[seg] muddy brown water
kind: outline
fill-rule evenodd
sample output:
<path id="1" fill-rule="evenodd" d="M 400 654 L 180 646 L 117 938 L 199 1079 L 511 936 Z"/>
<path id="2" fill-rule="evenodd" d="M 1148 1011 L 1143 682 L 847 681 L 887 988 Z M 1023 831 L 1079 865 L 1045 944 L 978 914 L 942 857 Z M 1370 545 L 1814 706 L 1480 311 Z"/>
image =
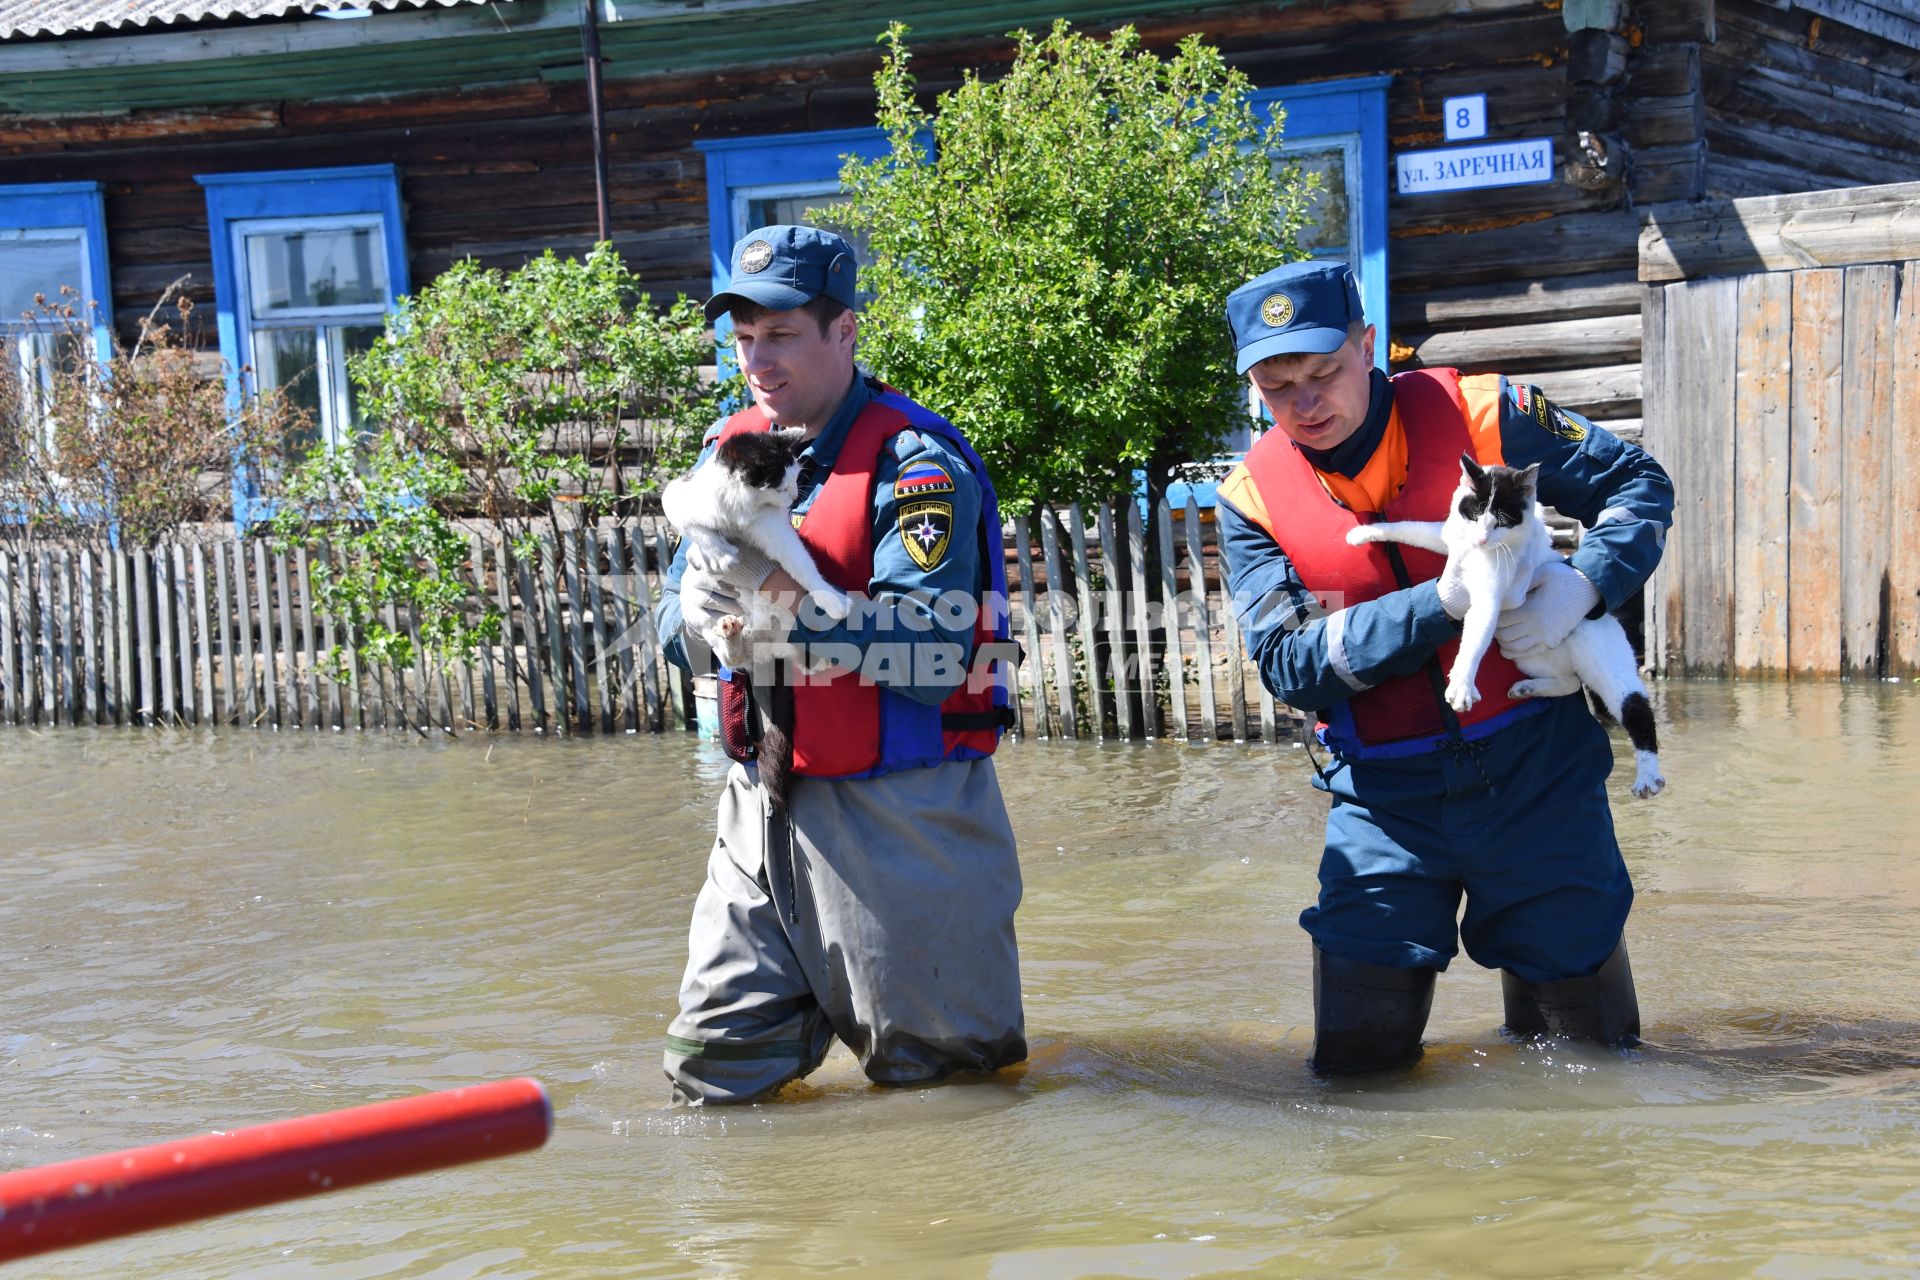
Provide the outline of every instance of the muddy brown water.
<path id="1" fill-rule="evenodd" d="M 1313 891 L 1321 813 L 1299 752 L 1274 748 L 1010 744 L 1000 761 L 1028 881 L 1020 922 L 1032 1063 L 997 1080 L 924 1090 L 874 1091 L 841 1052 L 792 1100 L 724 1113 L 667 1110 L 659 1062 L 724 761 L 684 737 L 430 742 L 255 732 L 0 731 L 0 952 L 8 979 L 0 1021 L 0 1166 L 14 1168 L 477 1081 L 531 1073 L 553 1092 L 557 1131 L 543 1151 L 14 1263 L 12 1277 L 907 1277 L 1470 1276 L 1907 1277 L 1920 1268 L 1920 687 L 1664 684 L 1658 690 L 1671 791 L 1654 802 L 1615 801 L 1639 896 L 1629 933 L 1650 1045 L 1631 1055 L 1513 1044 L 1500 1038 L 1498 980 L 1461 959 L 1440 983 L 1425 1062 L 1405 1079 L 1328 1086 L 1308 1074 L 1310 953 L 1294 918 Z"/>

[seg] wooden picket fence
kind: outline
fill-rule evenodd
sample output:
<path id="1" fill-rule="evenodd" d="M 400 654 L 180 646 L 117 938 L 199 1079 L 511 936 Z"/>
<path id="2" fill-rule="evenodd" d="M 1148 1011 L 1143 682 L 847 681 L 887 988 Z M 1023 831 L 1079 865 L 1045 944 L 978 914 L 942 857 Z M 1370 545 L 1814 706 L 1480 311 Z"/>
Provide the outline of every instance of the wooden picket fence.
<path id="1" fill-rule="evenodd" d="M 94 724 L 443 732 L 526 731 L 559 734 L 694 730 L 702 723 L 696 681 L 663 657 L 653 619 L 671 536 L 658 521 L 576 526 L 522 560 L 498 531 L 474 530 L 468 565 L 474 611 L 490 606 L 501 618 L 500 637 L 452 665 L 399 668 L 361 663 L 345 628 L 313 603 L 314 556 L 230 536 L 124 551 L 89 545 L 0 544 L 0 723 L 44 726 Z M 1176 515 L 1163 502 L 1149 523 L 1135 504 L 1036 511 L 1001 530 L 1012 635 L 1025 653 L 1012 684 L 1017 734 L 1053 739 L 1293 740 L 1299 718 L 1273 702 L 1250 669 L 1220 575 L 1211 515 L 1190 504 Z M 389 607 L 383 621 L 391 629 L 406 623 Z"/>

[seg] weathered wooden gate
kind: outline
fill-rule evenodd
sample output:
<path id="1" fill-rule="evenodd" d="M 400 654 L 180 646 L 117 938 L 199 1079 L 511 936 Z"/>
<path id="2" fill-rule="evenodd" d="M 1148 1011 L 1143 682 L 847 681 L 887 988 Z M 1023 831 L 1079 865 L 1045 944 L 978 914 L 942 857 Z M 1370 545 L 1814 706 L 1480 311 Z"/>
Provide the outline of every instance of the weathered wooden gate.
<path id="1" fill-rule="evenodd" d="M 1662 673 L 1920 676 L 1920 182 L 1796 195 L 1653 207 L 1641 237 L 1640 276 L 1649 283 L 1645 317 L 1644 443 L 1673 475 L 1677 499 L 1675 524 L 1662 566 L 1647 587 L 1647 660 Z"/>

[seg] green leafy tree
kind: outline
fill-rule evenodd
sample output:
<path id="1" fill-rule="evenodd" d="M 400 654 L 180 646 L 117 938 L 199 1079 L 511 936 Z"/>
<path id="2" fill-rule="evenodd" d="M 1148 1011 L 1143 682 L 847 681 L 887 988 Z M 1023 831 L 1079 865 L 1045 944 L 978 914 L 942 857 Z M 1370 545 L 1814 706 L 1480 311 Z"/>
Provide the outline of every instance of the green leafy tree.
<path id="1" fill-rule="evenodd" d="M 851 202 L 831 215 L 867 236 L 871 247 L 862 285 L 876 295 L 863 315 L 861 354 L 877 374 L 954 418 L 988 462 L 1005 506 L 1017 512 L 1041 500 L 1106 499 L 1132 490 L 1132 472 L 1145 467 L 1156 492 L 1178 462 L 1209 456 L 1247 416 L 1244 386 L 1234 373 L 1223 315 L 1225 296 L 1250 275 L 1295 257 L 1310 184 L 1291 168 L 1275 169 L 1283 122 L 1262 123 L 1247 100 L 1251 84 L 1211 47 L 1191 36 L 1167 59 L 1144 50 L 1130 26 L 1099 40 L 1057 23 L 1043 39 L 1022 31 L 1008 74 L 992 83 L 970 74 L 929 112 L 917 100 L 903 26 L 893 25 L 877 80 L 879 120 L 891 152 L 870 162 L 850 157 L 840 175 Z"/>

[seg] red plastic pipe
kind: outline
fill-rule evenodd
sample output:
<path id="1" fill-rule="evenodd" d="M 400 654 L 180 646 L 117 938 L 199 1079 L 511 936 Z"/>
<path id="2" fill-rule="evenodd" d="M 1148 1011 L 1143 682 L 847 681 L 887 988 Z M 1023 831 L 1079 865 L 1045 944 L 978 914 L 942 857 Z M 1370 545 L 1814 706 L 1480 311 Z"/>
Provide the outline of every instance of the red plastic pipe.
<path id="1" fill-rule="evenodd" d="M 0 1262 L 328 1191 L 536 1149 L 551 1134 L 552 1108 L 541 1083 L 523 1078 L 330 1112 L 0 1175 Z"/>

